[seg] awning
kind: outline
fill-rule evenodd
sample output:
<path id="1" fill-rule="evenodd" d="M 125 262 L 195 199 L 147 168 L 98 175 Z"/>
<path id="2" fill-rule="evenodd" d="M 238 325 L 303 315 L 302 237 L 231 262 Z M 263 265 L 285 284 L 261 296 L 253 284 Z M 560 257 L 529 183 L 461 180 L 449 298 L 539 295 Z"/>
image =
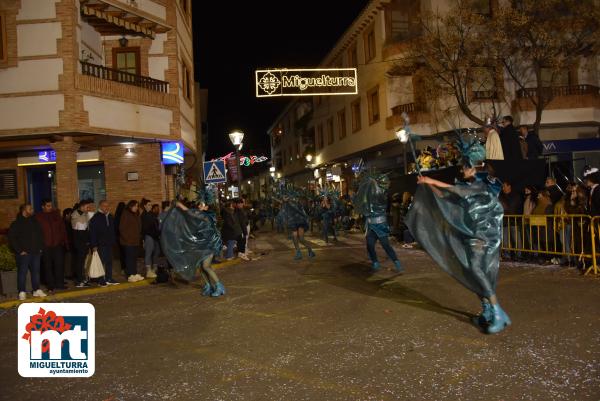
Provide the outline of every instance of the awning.
<path id="1" fill-rule="evenodd" d="M 165 33 L 172 28 L 161 21 L 127 6 L 122 6 L 109 0 L 80 0 L 82 18 L 96 29 L 101 35 L 136 35 L 148 37 L 154 39 L 157 33 Z"/>

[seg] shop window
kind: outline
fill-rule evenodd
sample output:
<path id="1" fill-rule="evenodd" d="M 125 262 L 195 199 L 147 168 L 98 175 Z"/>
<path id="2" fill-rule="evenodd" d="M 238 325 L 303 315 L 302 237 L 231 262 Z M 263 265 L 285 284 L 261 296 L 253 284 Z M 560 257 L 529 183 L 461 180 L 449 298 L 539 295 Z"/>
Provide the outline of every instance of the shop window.
<path id="1" fill-rule="evenodd" d="M 365 33 L 364 38 L 365 58 L 365 62 L 368 62 L 374 59 L 376 55 L 375 31 L 373 27 Z"/>
<path id="2" fill-rule="evenodd" d="M 14 199 L 18 198 L 17 181 L 17 173 L 14 169 L 12 170 L 0 170 L 0 199 Z"/>
<path id="3" fill-rule="evenodd" d="M 343 109 L 337 113 L 339 139 L 343 139 L 345 138 L 347 133 L 346 128 L 346 116 L 345 109 Z"/>
<path id="4" fill-rule="evenodd" d="M 333 117 L 332 117 L 328 119 L 327 124 L 328 145 L 329 145 L 333 144 L 334 140 L 334 126 Z"/>
<path id="5" fill-rule="evenodd" d="M 87 164 L 77 166 L 78 177 L 79 199 L 92 199 L 97 206 L 101 200 L 106 199 L 106 194 L 104 172 L 104 166 L 101 164 Z"/>
<path id="6" fill-rule="evenodd" d="M 352 132 L 358 132 L 361 128 L 361 109 L 360 98 L 358 98 L 351 104 L 352 126 Z"/>
<path id="7" fill-rule="evenodd" d="M 1 13 L 0 14 L 0 62 L 6 62 L 8 58 L 7 55 L 8 54 L 7 50 L 6 27 L 6 19 L 5 14 Z"/>
<path id="8" fill-rule="evenodd" d="M 191 70 L 189 66 L 184 62 L 182 62 L 182 78 L 183 94 L 186 99 L 190 102 L 192 102 L 192 85 Z"/>
<path id="9" fill-rule="evenodd" d="M 367 96 L 368 102 L 369 124 L 372 125 L 380 120 L 379 99 L 378 87 L 377 87 L 368 92 Z"/>
<path id="10" fill-rule="evenodd" d="M 129 47 L 123 48 L 119 47 L 115 47 L 113 50 L 113 69 L 123 72 L 136 75 L 140 75 L 140 47 Z"/>

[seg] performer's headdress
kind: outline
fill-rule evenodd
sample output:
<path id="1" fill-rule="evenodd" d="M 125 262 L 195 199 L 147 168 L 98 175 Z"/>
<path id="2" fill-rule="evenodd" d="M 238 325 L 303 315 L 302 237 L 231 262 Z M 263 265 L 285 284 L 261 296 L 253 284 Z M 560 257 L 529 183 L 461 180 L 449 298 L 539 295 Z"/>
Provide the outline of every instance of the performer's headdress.
<path id="1" fill-rule="evenodd" d="M 197 202 L 200 202 L 205 204 L 206 205 L 210 205 L 216 202 L 216 188 L 211 186 L 206 186 L 197 190 L 196 189 Z"/>
<path id="2" fill-rule="evenodd" d="M 484 163 L 486 156 L 485 148 L 481 144 L 478 138 L 472 133 L 458 134 L 457 146 L 461 154 L 461 158 L 464 165 L 470 167 L 475 167 L 480 166 Z"/>

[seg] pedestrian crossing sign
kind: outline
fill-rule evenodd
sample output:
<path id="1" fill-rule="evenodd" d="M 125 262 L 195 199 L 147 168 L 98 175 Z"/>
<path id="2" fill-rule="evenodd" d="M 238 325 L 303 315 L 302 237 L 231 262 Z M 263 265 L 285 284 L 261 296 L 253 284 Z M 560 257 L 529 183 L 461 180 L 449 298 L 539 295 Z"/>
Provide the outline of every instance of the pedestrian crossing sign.
<path id="1" fill-rule="evenodd" d="M 226 174 L 225 169 L 225 162 L 222 160 L 217 160 L 215 161 L 204 162 L 204 180 L 206 184 L 213 183 L 220 183 L 227 182 Z"/>

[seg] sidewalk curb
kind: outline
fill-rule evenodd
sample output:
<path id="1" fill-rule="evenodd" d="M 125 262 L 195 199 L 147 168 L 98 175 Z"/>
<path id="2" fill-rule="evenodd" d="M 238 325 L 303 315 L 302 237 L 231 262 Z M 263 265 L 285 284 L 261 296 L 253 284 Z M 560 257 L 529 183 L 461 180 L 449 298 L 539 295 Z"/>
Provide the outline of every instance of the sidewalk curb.
<path id="1" fill-rule="evenodd" d="M 151 285 L 154 279 L 145 279 L 145 280 L 133 283 L 125 282 L 118 285 L 103 287 L 96 287 L 84 289 L 73 289 L 42 298 L 37 298 L 30 297 L 23 301 L 19 300 L 11 300 L 0 303 L 0 309 L 9 309 L 18 306 L 23 303 L 56 302 L 69 299 L 93 295 L 103 294 L 112 292 L 121 291 L 133 288 L 144 287 Z M 225 261 L 213 266 L 214 269 L 220 269 L 241 263 L 241 259 L 233 259 L 235 260 Z"/>

